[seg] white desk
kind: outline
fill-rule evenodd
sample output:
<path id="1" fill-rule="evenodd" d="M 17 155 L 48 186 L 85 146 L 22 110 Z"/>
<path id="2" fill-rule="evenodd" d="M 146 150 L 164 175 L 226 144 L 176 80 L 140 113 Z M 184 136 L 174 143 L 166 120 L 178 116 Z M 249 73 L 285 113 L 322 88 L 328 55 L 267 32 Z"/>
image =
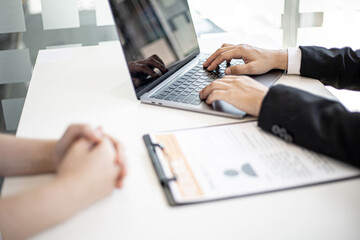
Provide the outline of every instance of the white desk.
<path id="1" fill-rule="evenodd" d="M 302 240 L 317 239 L 360 239 L 360 179 L 274 193 L 181 207 L 169 207 L 142 140 L 142 135 L 151 131 L 193 127 L 232 122 L 237 121 L 232 119 L 141 104 L 136 100 L 119 45 L 40 51 L 23 111 L 17 135 L 23 137 L 48 138 L 58 138 L 69 124 L 79 122 L 102 125 L 107 132 L 121 140 L 125 146 L 129 173 L 123 190 L 114 192 L 111 196 L 81 212 L 66 222 L 35 237 L 35 239 L 127 239 L 131 240 L 156 239 L 172 240 L 181 239 L 297 239 Z M 51 180 L 52 175 L 6 178 L 2 194 L 6 196 L 24 191 L 44 184 Z M 317 81 L 294 76 L 283 76 L 279 82 L 296 85 L 328 97 L 328 91 Z"/>

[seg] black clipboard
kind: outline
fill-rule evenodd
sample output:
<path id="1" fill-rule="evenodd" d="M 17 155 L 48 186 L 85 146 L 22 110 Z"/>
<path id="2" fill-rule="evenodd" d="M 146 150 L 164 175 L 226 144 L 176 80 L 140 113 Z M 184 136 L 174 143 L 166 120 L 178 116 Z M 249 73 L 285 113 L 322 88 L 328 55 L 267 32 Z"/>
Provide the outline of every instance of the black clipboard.
<path id="1" fill-rule="evenodd" d="M 162 186 L 165 193 L 165 195 L 168 201 L 171 206 L 175 206 L 179 205 L 174 199 L 169 186 L 169 182 L 172 181 L 176 181 L 176 177 L 168 178 L 165 175 L 164 171 L 162 167 L 159 159 L 156 153 L 156 148 L 164 149 L 163 148 L 162 144 L 154 143 L 152 142 L 149 134 L 142 136 L 151 159 L 152 163 L 157 175 L 161 185 Z"/>
<path id="2" fill-rule="evenodd" d="M 177 206 L 210 202 L 228 199 L 243 197 L 252 196 L 260 194 L 272 193 L 287 190 L 319 185 L 323 184 L 336 182 L 353 179 L 360 178 L 360 173 L 354 176 L 333 179 L 322 181 L 303 184 L 286 187 L 250 193 L 240 194 L 235 194 L 231 196 L 228 196 L 210 199 L 182 202 L 177 202 L 174 197 L 169 185 L 169 183 L 173 181 L 178 181 L 175 175 L 170 178 L 166 177 L 165 173 L 155 149 L 160 148 L 163 152 L 165 147 L 161 144 L 152 142 L 150 134 L 145 134 L 143 138 L 145 144 L 155 170 L 168 202 L 170 206 Z M 234 123 L 224 124 L 212 126 L 202 127 L 203 128 L 216 127 L 237 124 L 242 124 L 246 122 L 239 122 L 241 123 Z M 184 129 L 187 130 L 192 130 L 190 129 Z M 176 131 L 181 131 L 180 129 Z M 246 121 L 251 122 L 253 121 Z"/>

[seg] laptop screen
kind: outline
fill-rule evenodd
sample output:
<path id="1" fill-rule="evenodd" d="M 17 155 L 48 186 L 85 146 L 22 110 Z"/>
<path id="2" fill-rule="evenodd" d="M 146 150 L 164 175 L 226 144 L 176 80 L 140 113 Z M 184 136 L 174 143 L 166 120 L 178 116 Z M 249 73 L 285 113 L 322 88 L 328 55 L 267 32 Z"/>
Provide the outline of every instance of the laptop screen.
<path id="1" fill-rule="evenodd" d="M 123 49 L 135 90 L 139 94 L 142 90 L 150 88 L 156 85 L 186 63 L 195 55 L 199 53 L 199 49 L 195 32 L 188 5 L 186 0 L 171 1 L 167 0 L 109 0 L 116 25 L 120 41 Z"/>

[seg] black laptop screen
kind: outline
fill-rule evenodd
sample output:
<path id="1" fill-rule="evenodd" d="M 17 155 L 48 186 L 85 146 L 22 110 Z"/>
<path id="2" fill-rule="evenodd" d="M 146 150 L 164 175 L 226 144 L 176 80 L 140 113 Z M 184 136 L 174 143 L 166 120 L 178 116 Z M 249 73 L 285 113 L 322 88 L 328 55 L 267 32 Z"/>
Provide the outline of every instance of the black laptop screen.
<path id="1" fill-rule="evenodd" d="M 197 40 L 188 5 L 186 0 L 171 1 L 167 0 L 109 0 L 120 40 L 130 72 L 134 87 L 137 93 L 148 86 L 163 79 L 186 61 L 195 53 L 199 52 Z"/>

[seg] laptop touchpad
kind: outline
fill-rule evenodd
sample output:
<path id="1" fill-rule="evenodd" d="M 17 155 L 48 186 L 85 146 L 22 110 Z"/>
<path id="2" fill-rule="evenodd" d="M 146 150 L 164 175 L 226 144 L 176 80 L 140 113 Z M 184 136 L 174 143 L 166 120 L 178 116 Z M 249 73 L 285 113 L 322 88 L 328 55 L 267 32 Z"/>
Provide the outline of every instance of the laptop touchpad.
<path id="1" fill-rule="evenodd" d="M 245 116 L 246 114 L 245 112 L 240 110 L 232 105 L 224 101 L 220 100 L 217 100 L 212 103 L 212 106 L 214 110 L 224 112 L 241 116 Z"/>

